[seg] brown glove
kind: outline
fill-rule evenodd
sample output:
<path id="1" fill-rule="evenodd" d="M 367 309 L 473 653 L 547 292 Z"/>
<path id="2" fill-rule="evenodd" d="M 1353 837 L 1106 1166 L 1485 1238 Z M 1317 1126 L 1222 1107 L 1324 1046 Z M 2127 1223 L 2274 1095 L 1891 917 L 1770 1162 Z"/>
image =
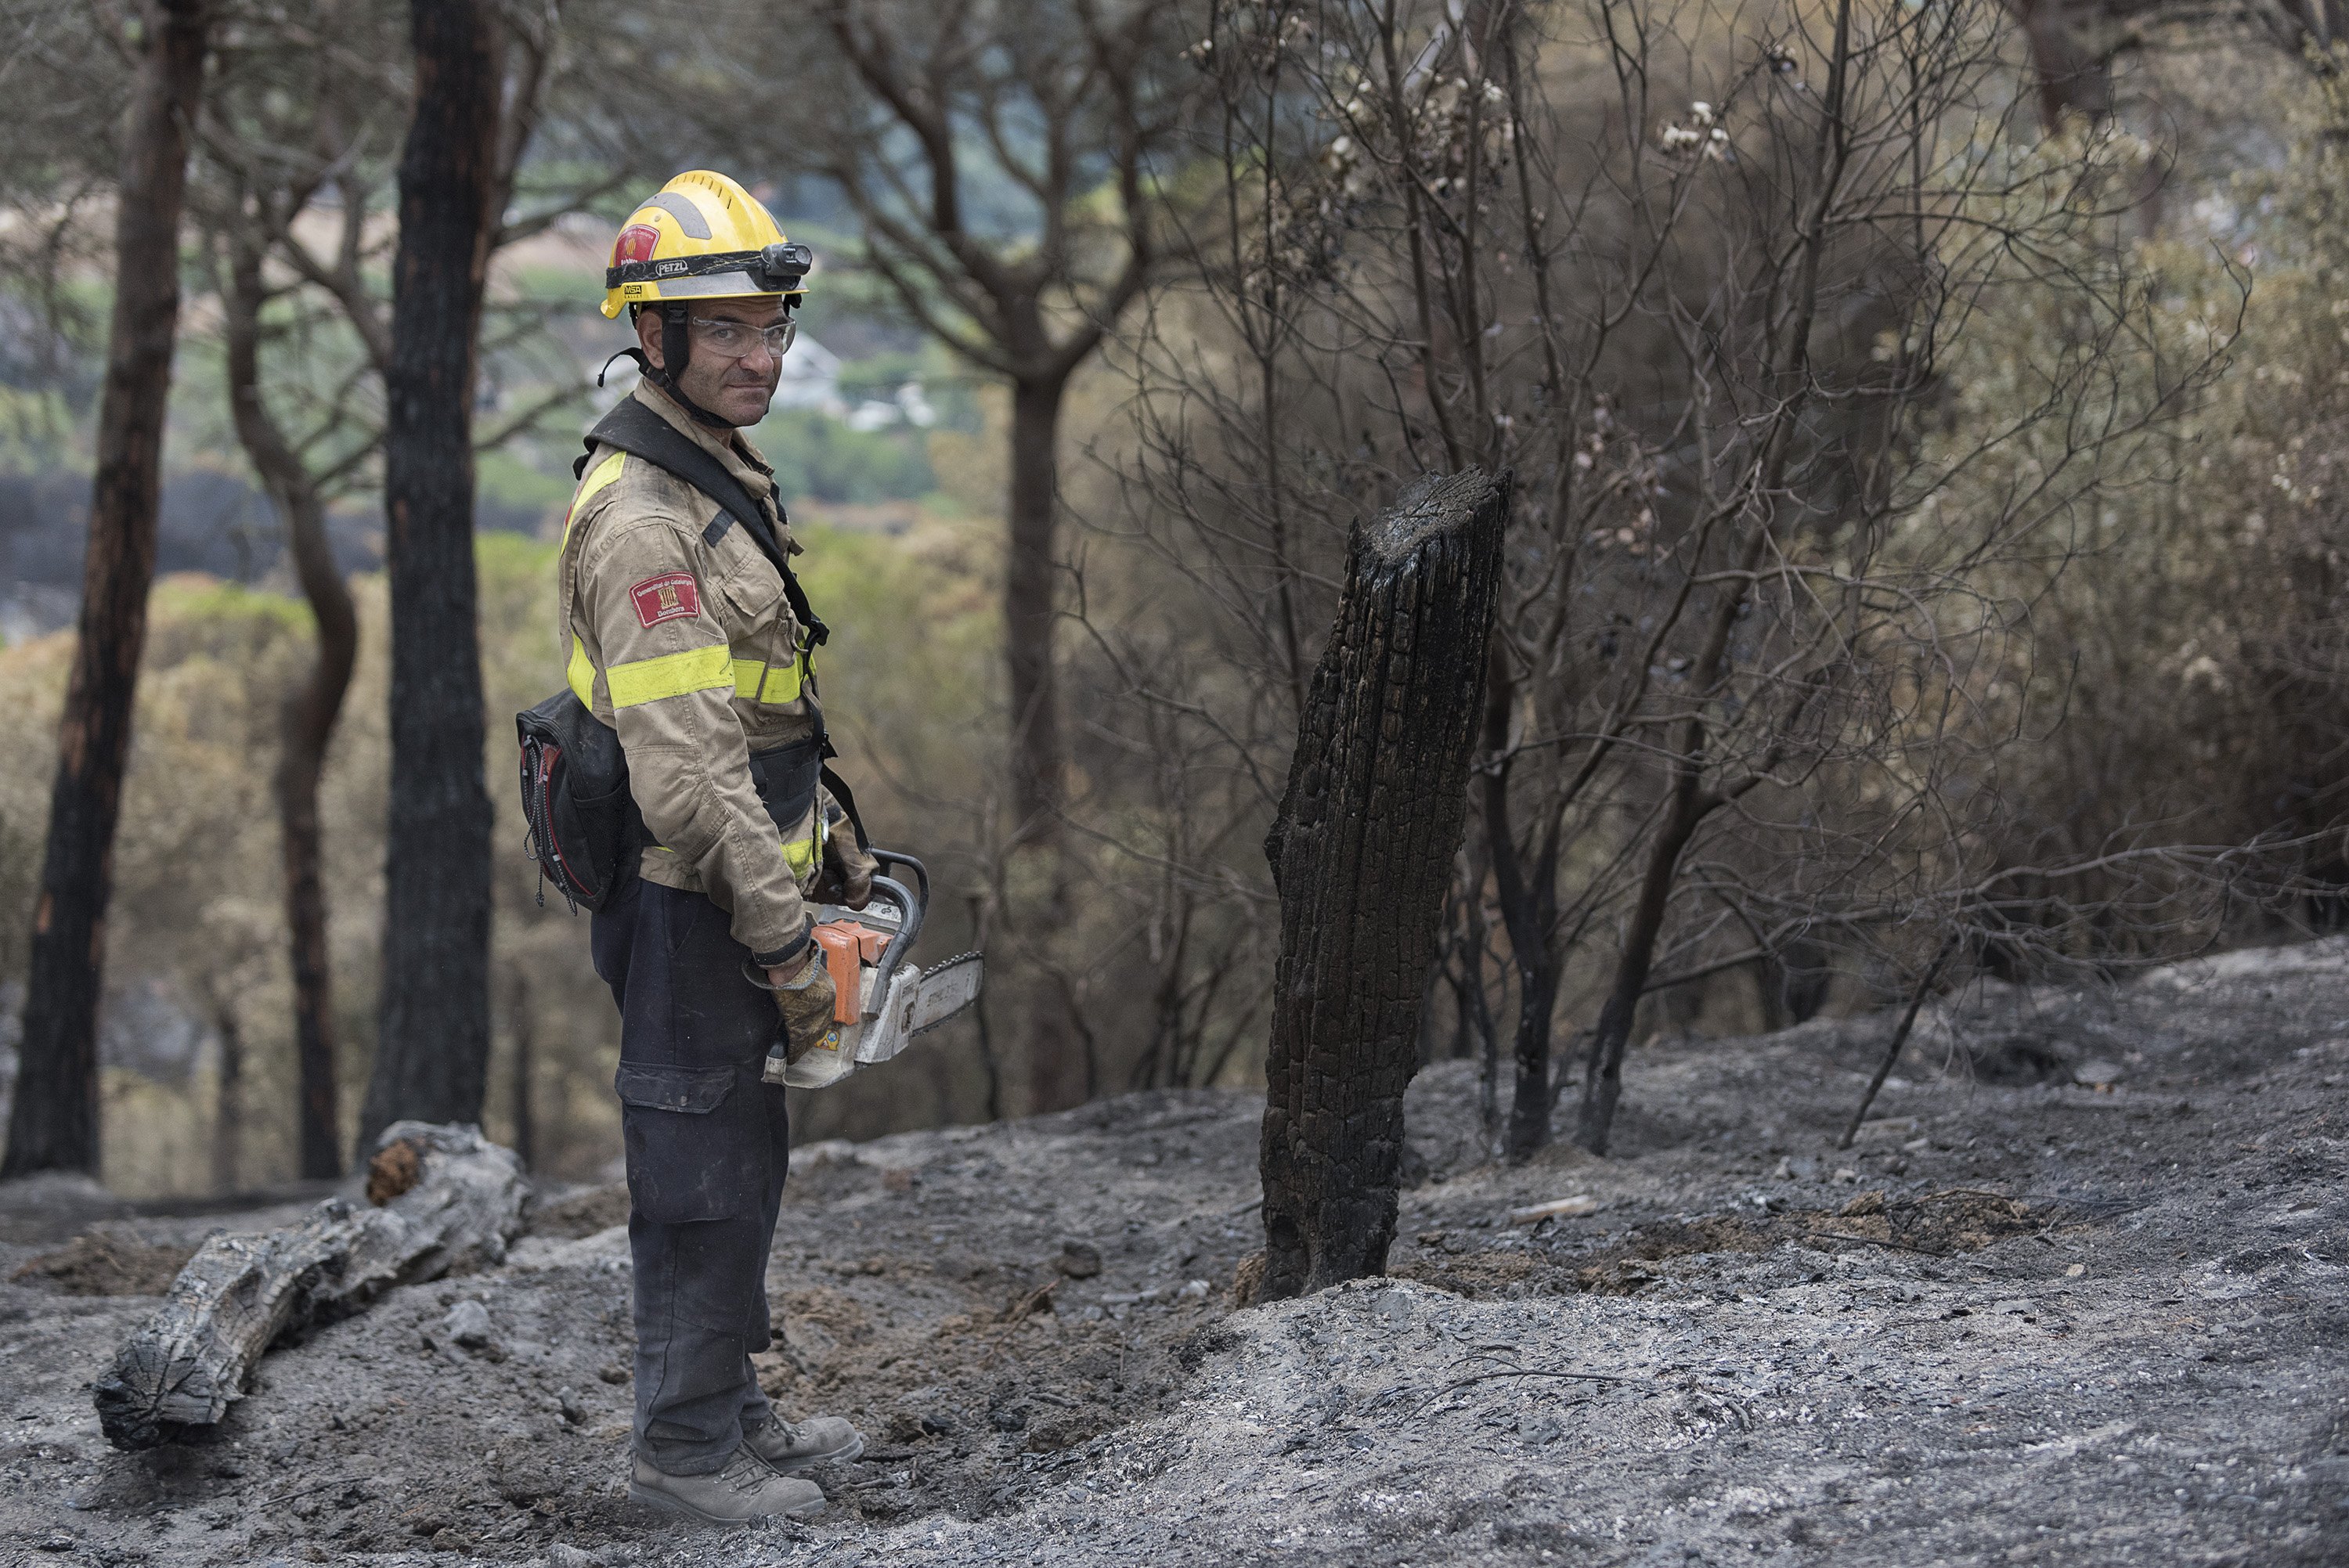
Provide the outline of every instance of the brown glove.
<path id="1" fill-rule="evenodd" d="M 781 969 L 769 971 L 776 984 L 775 997 L 784 1025 L 787 1061 L 795 1063 L 810 1050 L 829 1040 L 836 1048 L 839 1027 L 834 1016 L 836 991 L 822 950 L 811 943 L 801 972 L 787 979 L 780 978 Z"/>
<path id="2" fill-rule="evenodd" d="M 818 898 L 855 910 L 863 910 L 870 901 L 876 861 L 856 841 L 854 828 L 838 807 L 828 802 L 831 829 L 826 837 L 823 854 L 823 872 L 818 884 Z"/>

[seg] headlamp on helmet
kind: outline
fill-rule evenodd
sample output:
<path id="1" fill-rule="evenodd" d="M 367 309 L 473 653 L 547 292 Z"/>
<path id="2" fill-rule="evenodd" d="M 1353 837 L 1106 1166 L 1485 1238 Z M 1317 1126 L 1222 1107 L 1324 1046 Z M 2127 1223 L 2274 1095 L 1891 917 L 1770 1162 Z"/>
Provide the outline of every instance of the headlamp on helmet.
<path id="1" fill-rule="evenodd" d="M 606 290 L 623 292 L 628 304 L 647 304 L 655 299 L 741 297 L 802 293 L 813 259 L 812 249 L 802 242 L 771 243 L 756 252 L 731 252 L 624 261 L 606 268 Z M 630 286 L 649 284 L 662 290 L 636 299 Z M 709 280 L 697 288 L 696 281 Z"/>
<path id="2" fill-rule="evenodd" d="M 773 292 L 789 294 L 802 292 L 813 261 L 812 250 L 805 243 L 785 242 L 767 244 L 761 252 L 757 267 L 749 269 Z"/>

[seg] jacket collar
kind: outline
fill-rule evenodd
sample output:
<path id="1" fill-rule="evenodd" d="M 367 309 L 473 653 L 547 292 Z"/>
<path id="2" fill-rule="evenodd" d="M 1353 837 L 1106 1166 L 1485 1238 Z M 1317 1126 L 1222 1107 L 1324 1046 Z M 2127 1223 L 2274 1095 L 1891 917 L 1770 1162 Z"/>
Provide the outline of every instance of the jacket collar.
<path id="1" fill-rule="evenodd" d="M 774 510 L 772 473 L 746 437 L 738 429 L 728 438 L 693 418 L 673 399 L 648 378 L 639 378 L 632 396 L 721 463 L 730 475 L 747 489 L 752 498 Z"/>

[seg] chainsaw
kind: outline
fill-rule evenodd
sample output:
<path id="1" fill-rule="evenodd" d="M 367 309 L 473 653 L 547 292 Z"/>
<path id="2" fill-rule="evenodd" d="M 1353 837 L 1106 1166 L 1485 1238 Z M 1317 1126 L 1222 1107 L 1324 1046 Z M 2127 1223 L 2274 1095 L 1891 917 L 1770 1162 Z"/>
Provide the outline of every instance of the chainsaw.
<path id="1" fill-rule="evenodd" d="M 877 863 L 910 872 L 914 885 L 883 873 L 874 876 L 871 900 L 859 911 L 831 903 L 818 905 L 811 935 L 830 972 L 836 995 L 833 1032 L 792 1060 L 780 1034 L 766 1060 L 763 1081 L 805 1088 L 829 1087 L 863 1067 L 885 1061 L 903 1053 L 915 1037 L 942 1025 L 977 1001 L 983 980 L 983 957 L 974 951 L 947 959 L 923 972 L 905 961 L 922 928 L 931 894 L 926 867 L 914 856 L 874 847 L 869 851 Z"/>

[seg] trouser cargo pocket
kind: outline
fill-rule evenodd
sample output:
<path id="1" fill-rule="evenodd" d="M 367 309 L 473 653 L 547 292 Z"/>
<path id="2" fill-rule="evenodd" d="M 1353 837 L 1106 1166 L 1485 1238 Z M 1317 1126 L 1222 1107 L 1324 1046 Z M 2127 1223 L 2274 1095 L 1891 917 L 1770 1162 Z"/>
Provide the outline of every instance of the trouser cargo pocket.
<path id="1" fill-rule="evenodd" d="M 632 1206 L 635 1213 L 657 1223 L 678 1223 L 730 1218 L 758 1212 L 769 1179 L 764 1113 L 755 1091 L 735 1095 L 739 1069 L 729 1066 L 701 1068 L 621 1064 L 614 1086 L 620 1100 Z"/>

